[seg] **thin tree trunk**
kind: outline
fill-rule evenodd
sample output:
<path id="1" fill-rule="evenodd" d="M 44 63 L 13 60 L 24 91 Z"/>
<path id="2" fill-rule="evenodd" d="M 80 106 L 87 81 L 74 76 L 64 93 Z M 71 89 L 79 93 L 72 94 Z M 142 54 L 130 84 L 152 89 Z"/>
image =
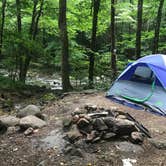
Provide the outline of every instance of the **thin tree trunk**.
<path id="1" fill-rule="evenodd" d="M 116 52 L 115 47 L 116 49 L 115 44 L 115 0 L 111 0 L 111 67 L 112 73 L 112 77 L 114 80 L 117 74 L 116 58 Z"/>
<path id="2" fill-rule="evenodd" d="M 20 0 L 16 0 L 16 4 L 17 14 L 17 30 L 19 34 L 20 34 L 22 30 L 21 17 L 21 7 Z"/>
<path id="3" fill-rule="evenodd" d="M 34 26 L 33 36 L 33 40 L 35 40 L 37 35 L 38 28 L 39 20 L 42 14 L 43 7 L 44 3 L 44 0 L 41 0 L 40 8 L 38 12 L 38 16 L 37 14 L 36 19 Z"/>
<path id="4" fill-rule="evenodd" d="M 153 43 L 152 52 L 153 54 L 158 53 L 158 47 L 159 39 L 160 27 L 161 23 L 162 11 L 164 3 L 164 0 L 160 0 L 158 11 L 156 23 L 155 27 L 155 31 Z"/>
<path id="5" fill-rule="evenodd" d="M 32 14 L 32 18 L 30 27 L 29 32 L 30 39 L 34 38 L 33 37 L 33 35 L 35 24 L 35 20 L 37 13 L 37 8 L 38 0 L 34 0 L 33 10 Z"/>
<path id="6" fill-rule="evenodd" d="M 98 14 L 100 6 L 100 0 L 92 0 L 93 2 L 93 13 L 92 28 L 91 43 L 90 47 L 91 47 L 92 52 L 89 55 L 89 87 L 92 88 L 93 88 L 94 76 L 94 67 L 95 57 L 94 52 L 96 52 L 96 38 L 97 28 L 98 18 Z"/>
<path id="7" fill-rule="evenodd" d="M 19 37 L 19 39 L 21 39 L 22 27 L 21 12 L 21 7 L 20 0 L 16 0 L 16 8 L 17 22 L 17 30 Z M 23 66 L 23 62 L 20 43 L 19 41 L 18 52 L 17 54 L 19 55 L 16 55 L 16 66 L 17 64 L 16 69 L 16 71 L 18 67 L 17 66 L 19 66 L 19 80 L 21 80 L 21 72 L 23 69 L 22 70 Z"/>
<path id="8" fill-rule="evenodd" d="M 6 0 L 2 0 L 2 6 L 1 19 L 0 32 L 0 62 L 2 58 L 2 53 L 3 39 L 4 26 L 5 20 L 5 14 L 6 4 Z"/>
<path id="9" fill-rule="evenodd" d="M 130 22 L 129 24 L 129 34 L 133 33 L 132 32 L 132 26 Z M 129 0 L 129 2 L 132 6 L 133 4 L 133 0 Z"/>
<path id="10" fill-rule="evenodd" d="M 38 0 L 34 0 L 34 4 L 33 8 L 32 19 L 30 28 L 29 32 L 30 40 L 36 40 L 37 33 L 38 29 L 38 25 L 40 17 L 42 13 L 44 1 L 45 0 L 41 0 L 40 7 L 39 11 L 37 11 L 37 6 L 39 1 Z M 25 59 L 22 71 L 21 77 L 21 81 L 24 82 L 25 82 L 26 77 L 27 73 L 30 63 L 32 55 L 31 51 L 30 53 L 27 53 Z"/>
<path id="11" fill-rule="evenodd" d="M 66 11 L 67 6 L 66 1 L 67 0 L 59 0 L 59 23 L 60 35 L 62 48 L 61 65 L 62 82 L 63 91 L 68 91 L 72 88 L 70 83 L 69 74 L 69 60 L 68 39 L 67 28 Z"/>
<path id="12" fill-rule="evenodd" d="M 100 0 L 92 0 L 93 4 L 93 12 L 92 27 L 92 31 L 91 40 L 90 47 L 92 51 L 93 52 L 89 53 L 89 87 L 92 88 L 93 88 L 94 78 L 94 67 L 95 57 L 94 52 L 96 52 L 96 36 L 97 30 L 98 16 L 100 5 Z"/>
<path id="13" fill-rule="evenodd" d="M 137 25 L 136 40 L 136 57 L 137 59 L 141 57 L 141 38 L 142 24 L 142 19 L 143 5 L 143 0 L 138 0 L 137 11 Z"/>

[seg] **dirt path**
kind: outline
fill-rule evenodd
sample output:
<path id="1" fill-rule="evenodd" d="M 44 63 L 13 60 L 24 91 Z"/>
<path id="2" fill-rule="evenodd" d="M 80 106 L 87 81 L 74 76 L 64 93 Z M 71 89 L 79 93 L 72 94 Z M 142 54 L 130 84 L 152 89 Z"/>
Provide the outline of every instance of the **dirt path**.
<path id="1" fill-rule="evenodd" d="M 0 156 L 1 166 L 9 166 L 13 165 L 28 166 L 57 166 L 61 165 L 74 166 L 107 166 L 116 165 L 114 166 L 123 165 L 121 160 L 129 158 L 135 160 L 133 164 L 135 166 L 140 166 L 144 165 L 149 166 L 166 166 L 166 150 L 157 149 L 153 146 L 147 140 L 142 146 L 134 145 L 126 141 L 117 140 L 109 142 L 103 142 L 103 141 L 83 147 L 83 157 L 69 156 L 68 154 L 64 155 L 62 151 L 64 143 L 62 137 L 63 137 L 62 126 L 61 120 L 65 117 L 70 116 L 71 113 L 75 108 L 83 106 L 88 103 L 97 105 L 101 107 L 108 108 L 115 106 L 119 108 L 122 111 L 128 112 L 140 122 L 149 129 L 152 134 L 152 137 L 158 140 L 165 140 L 166 136 L 166 118 L 158 116 L 142 111 L 137 111 L 121 105 L 112 102 L 104 97 L 104 93 L 96 93 L 94 94 L 75 94 L 69 95 L 60 100 L 54 102 L 46 106 L 43 112 L 48 115 L 48 125 L 37 132 L 31 136 L 25 137 L 23 133 L 8 133 L 0 136 Z"/>

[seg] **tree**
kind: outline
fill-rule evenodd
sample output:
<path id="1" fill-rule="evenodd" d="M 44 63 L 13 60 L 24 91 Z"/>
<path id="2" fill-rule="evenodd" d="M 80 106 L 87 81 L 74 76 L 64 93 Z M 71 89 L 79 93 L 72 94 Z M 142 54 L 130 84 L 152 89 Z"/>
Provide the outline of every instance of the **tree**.
<path id="1" fill-rule="evenodd" d="M 17 30 L 19 38 L 19 42 L 21 39 L 22 27 L 21 12 L 21 7 L 20 0 L 16 0 L 16 8 L 17 22 Z M 20 42 L 18 46 L 18 52 L 17 50 L 18 54 L 17 52 L 18 55 L 16 57 L 16 61 L 19 61 L 15 63 L 17 64 L 16 69 L 18 65 L 19 67 L 19 78 L 21 81 L 22 77 L 21 73 L 22 74 L 21 72 L 22 70 L 23 65 L 22 67 L 23 63 L 22 65 L 23 61 L 21 51 Z"/>
<path id="2" fill-rule="evenodd" d="M 69 48 L 68 40 L 67 27 L 66 10 L 67 7 L 66 0 L 59 0 L 59 24 L 60 34 L 62 50 L 61 55 L 62 53 L 61 58 L 61 69 L 62 79 L 62 83 L 63 91 L 68 91 L 72 88 L 71 87 L 69 76 L 69 50 L 68 46 Z"/>
<path id="3" fill-rule="evenodd" d="M 2 6 L 1 19 L 0 32 L 0 61 L 2 57 L 2 52 L 3 38 L 4 29 L 5 17 L 5 12 L 6 4 L 6 0 L 2 0 Z"/>
<path id="4" fill-rule="evenodd" d="M 100 0 L 92 0 L 93 6 L 93 11 L 92 26 L 91 42 L 90 44 L 91 52 L 89 54 L 89 87 L 92 88 L 93 86 L 94 68 L 95 57 L 94 52 L 96 52 L 96 39 L 97 27 L 98 19 L 98 15 L 100 4 Z"/>
<path id="5" fill-rule="evenodd" d="M 137 59 L 140 58 L 141 54 L 141 38 L 142 24 L 142 20 L 143 6 L 143 0 L 138 0 L 137 11 L 137 23 L 136 38 L 136 47 L 135 45 L 136 49 L 136 57 Z"/>
<path id="6" fill-rule="evenodd" d="M 153 42 L 152 52 L 153 54 L 158 53 L 158 49 L 159 39 L 160 27 L 162 14 L 162 10 L 164 2 L 164 0 L 160 0 L 160 3 L 159 4 L 157 17 L 155 27 L 154 37 Z"/>
<path id="7" fill-rule="evenodd" d="M 116 57 L 116 54 L 115 47 L 116 49 L 115 44 L 115 0 L 111 0 L 111 62 L 112 76 L 113 80 L 116 76 L 117 74 Z"/>
<path id="8" fill-rule="evenodd" d="M 29 31 L 29 36 L 30 42 L 32 42 L 36 40 L 37 33 L 38 29 L 39 20 L 42 13 L 44 2 L 44 0 L 40 0 L 40 4 L 39 11 L 37 11 L 37 6 L 39 1 L 37 0 L 33 0 L 34 5 L 33 6 L 32 19 Z M 27 52 L 26 55 L 24 59 L 24 63 L 22 60 L 22 65 L 20 69 L 20 81 L 25 82 L 26 77 L 27 73 L 32 57 L 33 52 L 32 54 L 31 50 L 28 54 Z"/>

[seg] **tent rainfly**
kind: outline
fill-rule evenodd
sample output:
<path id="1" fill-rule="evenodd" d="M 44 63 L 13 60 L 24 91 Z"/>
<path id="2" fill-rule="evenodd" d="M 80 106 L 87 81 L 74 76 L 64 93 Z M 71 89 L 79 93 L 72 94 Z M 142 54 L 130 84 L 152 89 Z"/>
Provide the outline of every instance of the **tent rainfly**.
<path id="1" fill-rule="evenodd" d="M 163 116 L 166 116 L 166 55 L 157 54 L 155 55 L 150 55 L 139 59 L 133 63 L 129 65 L 128 66 L 120 75 L 115 81 L 110 89 L 107 93 L 107 97 L 115 101 L 120 103 L 137 109 L 141 109 L 145 107 L 150 111 L 159 114 Z"/>

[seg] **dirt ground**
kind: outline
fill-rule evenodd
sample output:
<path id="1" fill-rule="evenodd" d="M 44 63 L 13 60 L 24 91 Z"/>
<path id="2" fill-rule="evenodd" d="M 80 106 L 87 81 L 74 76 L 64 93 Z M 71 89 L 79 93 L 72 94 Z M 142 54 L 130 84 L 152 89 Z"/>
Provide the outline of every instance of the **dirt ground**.
<path id="1" fill-rule="evenodd" d="M 56 100 L 50 103 L 43 108 L 43 113 L 47 114 L 48 118 L 47 122 L 47 126 L 37 131 L 32 135 L 26 136 L 22 133 L 7 133 L 3 135 L 0 135 L 0 165 L 3 166 L 48 166 L 64 166 L 62 165 L 71 166 L 119 166 L 124 165 L 122 161 L 124 159 L 134 159 L 133 166 L 166 166 L 166 149 L 160 149 L 150 144 L 149 140 L 145 140 L 142 146 L 132 144 L 126 140 L 101 141 L 93 144 L 82 144 L 83 148 L 82 147 L 83 156 L 72 156 L 63 153 L 64 143 L 63 139 L 62 124 L 62 119 L 70 116 L 73 111 L 78 107 L 83 107 L 86 103 L 94 104 L 100 107 L 109 108 L 115 106 L 119 108 L 119 110 L 124 111 L 129 113 L 146 127 L 150 130 L 153 139 L 162 140 L 166 140 L 166 118 L 149 113 L 148 112 L 135 110 L 115 103 L 104 97 L 105 94 L 103 92 L 99 93 L 89 94 L 72 94 L 68 95 L 62 99 Z"/>

